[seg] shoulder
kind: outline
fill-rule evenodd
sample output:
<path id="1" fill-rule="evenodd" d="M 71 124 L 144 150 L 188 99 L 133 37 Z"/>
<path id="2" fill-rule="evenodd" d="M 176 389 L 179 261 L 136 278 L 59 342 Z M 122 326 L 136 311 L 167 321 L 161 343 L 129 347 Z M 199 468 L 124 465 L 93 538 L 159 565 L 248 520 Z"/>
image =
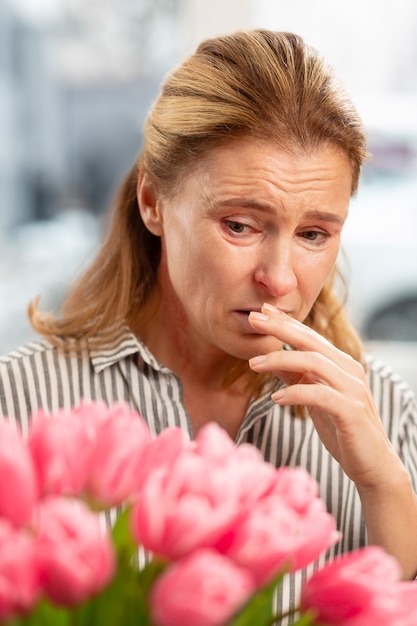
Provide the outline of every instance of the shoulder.
<path id="1" fill-rule="evenodd" d="M 4 381 L 4 377 L 11 376 L 13 372 L 17 373 L 29 368 L 35 369 L 38 362 L 45 360 L 47 354 L 53 354 L 56 350 L 50 343 L 45 340 L 38 340 L 24 345 L 17 349 L 12 351 L 5 355 L 0 356 L 0 380 Z"/>
<path id="2" fill-rule="evenodd" d="M 417 441 L 417 404 L 415 395 L 409 384 L 390 366 L 380 359 L 372 355 L 367 355 L 367 375 L 374 401 L 382 421 L 392 441 L 401 441 L 410 435 Z"/>
<path id="3" fill-rule="evenodd" d="M 57 348 L 48 341 L 44 339 L 40 339 L 22 346 L 0 357 L 0 380 L 4 379 L 4 377 L 13 375 L 18 376 L 29 375 L 29 373 L 40 375 L 47 372 L 57 367 L 58 363 L 79 359 L 85 350 L 71 351 L 72 350 L 64 351 Z"/>
<path id="4" fill-rule="evenodd" d="M 404 403 L 407 404 L 414 399 L 414 393 L 410 386 L 394 368 L 376 356 L 368 353 L 366 356 L 367 375 L 370 387 L 375 399 L 383 405 L 387 404 L 390 395 L 392 401 L 395 399 L 400 400 Z"/>
<path id="5" fill-rule="evenodd" d="M 76 368 L 71 364 L 75 359 L 78 363 L 80 359 L 79 353 L 73 355 L 58 349 L 46 340 L 41 339 L 25 345 L 0 357 L 0 415 L 25 424 L 33 412 L 39 408 L 47 410 L 55 410 L 64 403 L 65 394 L 69 395 Z"/>
<path id="6" fill-rule="evenodd" d="M 135 355 L 141 350 L 138 341 L 124 330 L 114 337 L 112 345 L 99 349 L 86 340 L 67 339 L 68 347 L 57 347 L 45 339 L 32 342 L 0 358 L 0 419 L 6 417 L 21 423 L 24 428 L 28 423 L 31 415 L 40 408 L 52 414 L 62 408 L 66 410 L 77 405 L 83 400 L 89 401 L 100 400 L 108 404 L 127 400 L 130 394 L 129 381 L 137 370 Z"/>

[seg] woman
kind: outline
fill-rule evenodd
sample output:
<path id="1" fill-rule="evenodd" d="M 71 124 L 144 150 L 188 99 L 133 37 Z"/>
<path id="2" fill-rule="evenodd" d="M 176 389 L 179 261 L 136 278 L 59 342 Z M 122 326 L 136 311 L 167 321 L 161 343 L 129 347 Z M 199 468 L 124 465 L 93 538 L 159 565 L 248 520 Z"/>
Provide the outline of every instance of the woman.
<path id="1" fill-rule="evenodd" d="M 336 262 L 351 195 L 356 191 L 367 149 L 363 127 L 354 107 L 321 58 L 296 35 L 261 30 L 237 33 L 203 42 L 196 52 L 167 78 L 145 125 L 144 148 L 118 195 L 112 226 L 98 257 L 68 295 L 59 318 L 41 313 L 35 304 L 30 311 L 33 327 L 46 338 L 2 359 L 0 373 L 1 413 L 26 425 L 31 412 L 40 406 L 52 410 L 77 404 L 82 399 L 123 400 L 142 413 L 153 431 L 177 424 L 194 435 L 205 422 L 215 420 L 239 443 L 248 441 L 259 447 L 267 460 L 277 465 L 304 465 L 319 482 L 322 494 L 344 537 L 329 556 L 369 543 L 378 543 L 400 560 L 405 577 L 414 577 L 417 570 L 417 533 L 416 470 L 417 411 L 411 390 L 383 366 L 368 359 L 335 294 Z M 287 580 L 281 600 L 284 609 L 299 583 L 298 575 Z"/>

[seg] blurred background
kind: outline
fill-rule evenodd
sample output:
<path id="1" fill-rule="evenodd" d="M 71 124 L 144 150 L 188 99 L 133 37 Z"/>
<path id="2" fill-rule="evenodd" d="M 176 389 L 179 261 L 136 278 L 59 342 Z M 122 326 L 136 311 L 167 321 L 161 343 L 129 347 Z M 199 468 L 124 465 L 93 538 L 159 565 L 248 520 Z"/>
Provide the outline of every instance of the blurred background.
<path id="1" fill-rule="evenodd" d="M 417 3 L 413 0 L 348 0 L 169 0 L 0 0 L 0 354 L 12 350 L 33 337 L 25 314 L 29 300 L 40 294 L 42 308 L 57 310 L 67 286 L 90 259 L 102 239 L 106 223 L 106 210 L 122 179 L 140 151 L 142 123 L 165 74 L 195 48 L 201 38 L 243 28 L 261 27 L 298 32 L 325 55 L 352 95 L 368 129 L 372 157 L 364 171 L 361 189 L 353 202 L 345 230 L 341 260 L 349 290 L 348 308 L 356 326 L 370 347 L 417 388 Z"/>

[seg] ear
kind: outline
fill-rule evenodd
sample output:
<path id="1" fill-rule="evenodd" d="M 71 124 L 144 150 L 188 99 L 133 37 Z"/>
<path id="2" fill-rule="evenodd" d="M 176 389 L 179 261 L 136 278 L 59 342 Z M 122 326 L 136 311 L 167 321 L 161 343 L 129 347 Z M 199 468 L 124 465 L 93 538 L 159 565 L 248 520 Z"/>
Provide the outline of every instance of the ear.
<path id="1" fill-rule="evenodd" d="M 156 190 L 147 173 L 140 170 L 138 178 L 137 191 L 137 198 L 140 214 L 145 225 L 151 233 L 157 236 L 162 236 L 163 232 L 163 222 L 161 208 L 161 204 Z"/>

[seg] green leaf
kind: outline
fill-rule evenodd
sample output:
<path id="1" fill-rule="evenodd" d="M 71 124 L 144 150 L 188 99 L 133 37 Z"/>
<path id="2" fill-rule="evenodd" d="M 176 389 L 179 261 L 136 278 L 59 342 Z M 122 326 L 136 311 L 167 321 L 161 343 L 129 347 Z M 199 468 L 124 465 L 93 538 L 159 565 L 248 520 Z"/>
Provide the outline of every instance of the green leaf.
<path id="1" fill-rule="evenodd" d="M 155 580 L 165 568 L 166 565 L 155 560 L 150 562 L 144 569 L 138 570 L 132 555 L 130 540 L 126 540 L 125 529 L 119 528 L 120 533 L 118 539 L 119 543 L 118 564 L 116 575 L 108 586 L 100 595 L 74 610 L 74 619 L 73 626 L 89 626 L 96 624 L 103 626 L 129 626 L 133 625 L 152 626 L 148 614 L 148 593 Z"/>
<path id="2" fill-rule="evenodd" d="M 7 626 L 72 626 L 73 622 L 70 610 L 54 605 L 46 600 L 41 600 L 29 615 L 7 622 Z"/>
<path id="3" fill-rule="evenodd" d="M 319 626 L 315 620 L 315 612 L 311 611 L 307 611 L 301 615 L 297 622 L 295 622 L 293 626 L 312 626 L 314 623 L 314 626 Z"/>
<path id="4" fill-rule="evenodd" d="M 132 557 L 137 552 L 138 547 L 133 540 L 130 528 L 130 523 L 131 507 L 125 509 L 119 514 L 111 532 L 113 544 L 118 554 L 130 555 Z"/>
<path id="5" fill-rule="evenodd" d="M 155 580 L 165 568 L 166 564 L 154 560 L 141 570 L 138 569 L 136 556 L 138 548 L 132 538 L 130 530 L 130 509 L 125 509 L 119 516 L 112 530 L 112 540 L 116 550 L 117 562 L 117 568 L 114 577 L 107 587 L 95 597 L 90 599 L 78 607 L 64 608 L 58 607 L 47 601 L 41 601 L 31 615 L 8 622 L 5 626 L 130 626 L 135 625 L 152 626 L 149 615 L 148 604 L 148 597 L 149 591 Z"/>
<path id="6" fill-rule="evenodd" d="M 138 582 L 138 572 L 133 565 L 130 550 L 126 550 L 118 555 L 118 568 L 115 576 L 106 589 L 96 597 L 74 610 L 76 617 L 74 624 L 77 626 L 89 626 L 92 624 L 100 624 L 100 626 L 114 625 L 123 626 L 133 622 L 129 622 L 129 617 L 132 613 L 134 606 L 138 613 L 142 612 L 140 607 L 143 603 L 143 596 L 140 591 L 140 586 Z"/>
<path id="7" fill-rule="evenodd" d="M 273 602 L 276 589 L 282 580 L 284 573 L 280 573 L 269 585 L 252 596 L 244 608 L 233 619 L 228 626 L 259 626 L 269 626 L 274 623 Z"/>

